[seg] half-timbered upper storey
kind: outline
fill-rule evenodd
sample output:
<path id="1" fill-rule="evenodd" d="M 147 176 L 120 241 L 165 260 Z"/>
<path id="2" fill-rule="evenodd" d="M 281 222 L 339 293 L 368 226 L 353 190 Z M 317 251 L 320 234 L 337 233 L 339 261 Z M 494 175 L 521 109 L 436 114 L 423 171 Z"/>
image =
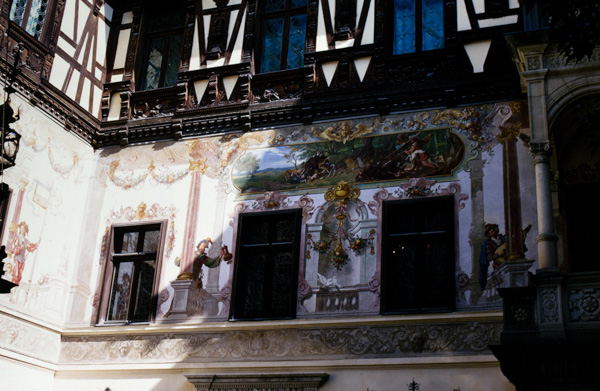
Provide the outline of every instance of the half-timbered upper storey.
<path id="1" fill-rule="evenodd" d="M 177 0 L 170 1 L 38 0 L 3 0 L 1 9 L 2 61 L 5 67 L 18 52 L 25 64 L 20 80 L 23 93 L 95 147 L 219 133 L 236 132 L 295 123 L 309 123 L 322 120 L 512 98 L 520 94 L 518 76 L 507 49 L 503 34 L 523 30 L 518 0 Z"/>

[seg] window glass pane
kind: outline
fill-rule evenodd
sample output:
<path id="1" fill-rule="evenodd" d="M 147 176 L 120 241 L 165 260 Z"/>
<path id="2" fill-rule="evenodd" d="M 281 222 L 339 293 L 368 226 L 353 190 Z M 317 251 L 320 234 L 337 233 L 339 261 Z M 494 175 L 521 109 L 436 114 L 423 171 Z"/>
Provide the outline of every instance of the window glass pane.
<path id="1" fill-rule="evenodd" d="M 132 320 L 144 321 L 149 320 L 152 304 L 152 294 L 154 278 L 154 261 L 146 261 L 140 264 L 139 278 L 137 286 L 135 304 L 134 312 Z"/>
<path id="2" fill-rule="evenodd" d="M 160 240 L 160 232 L 161 231 L 158 230 L 154 231 L 149 231 L 145 232 L 144 242 L 143 247 L 143 252 L 157 252 Z"/>
<path id="3" fill-rule="evenodd" d="M 388 262 L 386 271 L 387 279 L 387 291 L 386 295 L 387 301 L 386 306 L 391 309 L 408 309 L 418 307 L 417 286 L 417 267 L 416 263 L 417 251 L 417 247 L 414 238 L 402 238 L 398 237 L 391 241 L 387 251 Z"/>
<path id="4" fill-rule="evenodd" d="M 165 38 L 156 38 L 149 41 L 148 48 L 147 65 L 144 80 L 143 78 L 142 90 L 155 89 L 159 87 L 160 74 L 164 48 L 165 44 Z"/>
<path id="5" fill-rule="evenodd" d="M 268 244 L 268 235 L 269 221 L 263 219 L 251 218 L 247 218 L 244 223 L 253 227 L 252 229 L 245 232 L 245 236 L 244 245 L 261 244 Z"/>
<path id="6" fill-rule="evenodd" d="M 263 73 L 276 71 L 280 70 L 281 62 L 282 47 L 284 26 L 284 18 L 280 18 L 276 19 L 269 19 L 264 22 L 264 32 L 263 49 L 261 61 L 261 69 Z"/>
<path id="7" fill-rule="evenodd" d="M 444 44 L 443 1 L 441 0 L 422 0 L 422 32 L 423 36 L 422 41 L 422 50 L 425 51 L 443 48 Z"/>
<path id="8" fill-rule="evenodd" d="M 171 86 L 176 85 L 177 81 L 177 75 L 181 58 L 182 48 L 182 35 L 175 35 L 170 37 L 169 42 L 169 52 L 167 66 L 165 76 L 164 86 Z"/>
<path id="9" fill-rule="evenodd" d="M 42 5 L 42 0 L 32 0 L 31 4 L 29 17 L 25 28 L 28 33 L 33 36 L 36 36 L 37 29 Z"/>
<path id="10" fill-rule="evenodd" d="M 447 238 L 443 237 L 439 238 L 425 238 L 424 247 L 424 252 L 422 285 L 421 299 L 423 307 L 447 307 L 452 305 L 448 301 L 454 299 L 449 297 L 448 292 L 452 291 L 449 286 L 453 281 L 450 269 L 453 257 L 449 256 L 452 250 L 448 244 Z"/>
<path id="11" fill-rule="evenodd" d="M 235 292 L 244 296 L 243 301 L 243 306 L 242 317 L 258 317 L 263 311 L 264 296 L 265 276 L 266 263 L 267 259 L 265 254 L 261 253 L 251 255 L 244 260 L 244 262 L 248 262 L 248 267 L 245 268 L 246 273 L 244 273 L 242 285 L 246 287 L 245 291 Z"/>
<path id="12" fill-rule="evenodd" d="M 137 247 L 139 236 L 139 232 L 125 232 L 123 235 L 123 239 L 121 251 L 119 252 L 117 247 L 117 253 L 137 253 Z"/>
<path id="13" fill-rule="evenodd" d="M 16 23 L 20 25 L 23 19 L 23 17 L 27 0 L 15 0 L 12 4 L 10 14 L 10 20 L 12 20 Z"/>
<path id="14" fill-rule="evenodd" d="M 149 32 L 152 32 L 161 31 L 166 29 L 170 26 L 168 25 L 169 19 L 169 13 L 167 12 L 163 12 L 159 13 L 156 13 L 151 16 L 151 23 L 150 27 Z"/>
<path id="15" fill-rule="evenodd" d="M 307 0 L 291 0 L 291 6 L 292 8 L 301 7 L 306 7 L 307 5 Z"/>
<path id="16" fill-rule="evenodd" d="M 171 23 L 171 27 L 175 28 L 178 27 L 182 27 L 185 25 L 186 15 L 185 9 L 178 9 L 173 12 L 173 17 Z"/>
<path id="17" fill-rule="evenodd" d="M 395 0 L 394 15 L 394 54 L 402 54 L 415 52 L 415 0 Z"/>
<path id="18" fill-rule="evenodd" d="M 122 262 L 114 266 L 115 270 L 113 280 L 113 285 L 111 291 L 111 297 L 109 307 L 108 320 L 127 320 L 128 316 L 128 311 L 130 303 L 133 268 L 133 262 Z"/>
<path id="19" fill-rule="evenodd" d="M 287 69 L 295 69 L 303 66 L 305 43 L 306 21 L 306 15 L 303 14 L 290 17 L 290 25 L 288 49 L 287 62 Z"/>
<path id="20" fill-rule="evenodd" d="M 269 12 L 281 10 L 285 8 L 285 0 L 267 0 L 266 3 L 266 9 L 265 7 L 266 12 Z"/>
<path id="21" fill-rule="evenodd" d="M 276 222 L 276 233 L 275 242 L 289 242 L 293 241 L 294 237 L 295 221 L 293 220 L 284 220 Z"/>
<path id="22" fill-rule="evenodd" d="M 292 279 L 294 275 L 293 270 L 293 256 L 291 252 L 279 252 L 275 257 L 273 276 L 272 304 L 271 309 L 274 316 L 284 316 L 288 315 L 288 311 L 290 304 L 291 287 L 294 286 Z"/>

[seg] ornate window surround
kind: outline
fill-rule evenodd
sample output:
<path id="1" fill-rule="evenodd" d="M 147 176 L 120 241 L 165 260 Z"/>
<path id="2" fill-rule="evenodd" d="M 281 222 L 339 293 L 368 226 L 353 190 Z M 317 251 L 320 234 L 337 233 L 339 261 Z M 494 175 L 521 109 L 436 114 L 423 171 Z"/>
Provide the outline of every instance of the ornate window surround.
<path id="1" fill-rule="evenodd" d="M 270 211 L 278 211 L 292 209 L 302 209 L 302 218 L 300 232 L 301 241 L 300 245 L 299 258 L 301 261 L 305 256 L 305 247 L 306 223 L 311 218 L 315 211 L 314 200 L 306 195 L 302 196 L 295 201 L 289 200 L 287 194 L 276 192 L 266 192 L 250 202 L 241 202 L 236 205 L 229 224 L 233 229 L 232 248 L 236 249 L 238 244 L 238 234 L 239 214 L 246 213 Z M 298 275 L 297 296 L 296 315 L 308 312 L 302 304 L 302 301 L 312 295 L 312 291 L 308 283 L 304 277 L 304 263 L 299 261 Z M 221 291 L 224 305 L 219 315 L 228 316 L 230 311 L 232 287 L 233 285 L 233 273 L 232 271 L 227 282 Z M 233 271 L 235 261 L 235 257 L 231 266 Z"/>
<path id="2" fill-rule="evenodd" d="M 102 264 L 100 269 L 98 287 L 94 299 L 94 305 L 95 309 L 91 324 L 94 325 L 108 325 L 153 322 L 156 316 L 158 306 L 157 299 L 159 295 L 159 284 L 162 272 L 163 260 L 166 245 L 168 240 L 167 232 L 170 220 L 145 220 L 138 223 L 116 223 L 110 226 L 107 238 L 103 241 L 102 256 Z M 114 321 L 107 322 L 108 314 L 108 304 L 110 300 L 110 291 L 113 278 L 113 261 L 112 263 L 115 235 L 115 229 L 123 230 L 129 228 L 133 230 L 138 227 L 142 229 L 152 225 L 160 225 L 160 237 L 155 262 L 154 280 L 152 286 L 152 293 L 153 297 L 150 315 L 147 321 L 132 321 L 128 319 L 122 322 Z"/>
<path id="3" fill-rule="evenodd" d="M 198 375 L 188 374 L 184 375 L 195 387 L 197 391 L 222 390 L 235 391 L 240 390 L 289 391 L 317 391 L 330 376 L 326 373 L 282 373 L 280 374 L 229 374 L 207 375 Z"/>

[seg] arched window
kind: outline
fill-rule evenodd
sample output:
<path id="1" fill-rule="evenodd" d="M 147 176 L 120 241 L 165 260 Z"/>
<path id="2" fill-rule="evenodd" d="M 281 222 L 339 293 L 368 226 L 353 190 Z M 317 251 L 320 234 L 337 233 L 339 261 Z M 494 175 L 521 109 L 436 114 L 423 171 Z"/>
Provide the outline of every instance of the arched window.
<path id="1" fill-rule="evenodd" d="M 552 128 L 554 140 L 558 173 L 558 187 L 560 222 L 562 227 L 564 256 L 568 263 L 563 265 L 567 270 L 573 272 L 600 271 L 600 261 L 593 243 L 596 241 L 595 226 L 600 219 L 600 95 L 592 95 L 577 100 L 564 110 L 553 124 Z"/>

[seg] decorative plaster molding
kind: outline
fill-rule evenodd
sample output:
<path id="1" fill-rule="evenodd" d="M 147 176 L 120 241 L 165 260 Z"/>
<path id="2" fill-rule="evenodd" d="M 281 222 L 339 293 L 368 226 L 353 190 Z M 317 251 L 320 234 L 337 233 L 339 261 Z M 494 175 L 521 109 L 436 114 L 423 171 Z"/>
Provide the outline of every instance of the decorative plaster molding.
<path id="1" fill-rule="evenodd" d="M 55 362 L 59 354 L 60 346 L 60 335 L 43 328 L 0 315 L 0 348 L 50 362 Z"/>
<path id="2" fill-rule="evenodd" d="M 539 293 L 540 307 L 540 324 L 556 323 L 560 322 L 559 313 L 559 299 L 560 295 L 557 287 L 551 287 L 547 288 L 541 288 Z"/>
<path id="3" fill-rule="evenodd" d="M 63 337 L 60 362 L 64 363 L 135 362 L 163 361 L 212 362 L 216 360 L 239 361 L 255 358 L 266 360 L 294 359 L 298 358 L 325 359 L 362 356 L 375 357 L 399 357 L 431 355 L 449 353 L 488 354 L 488 345 L 498 344 L 502 326 L 501 322 L 468 322 L 441 324 L 414 324 L 374 327 L 368 326 L 340 328 L 283 329 L 169 334 L 132 334 L 113 336 L 101 335 L 89 336 L 85 335 Z"/>
<path id="4" fill-rule="evenodd" d="M 570 289 L 568 293 L 569 317 L 569 321 L 574 322 L 596 322 L 600 321 L 600 288 L 589 288 L 587 289 Z"/>

